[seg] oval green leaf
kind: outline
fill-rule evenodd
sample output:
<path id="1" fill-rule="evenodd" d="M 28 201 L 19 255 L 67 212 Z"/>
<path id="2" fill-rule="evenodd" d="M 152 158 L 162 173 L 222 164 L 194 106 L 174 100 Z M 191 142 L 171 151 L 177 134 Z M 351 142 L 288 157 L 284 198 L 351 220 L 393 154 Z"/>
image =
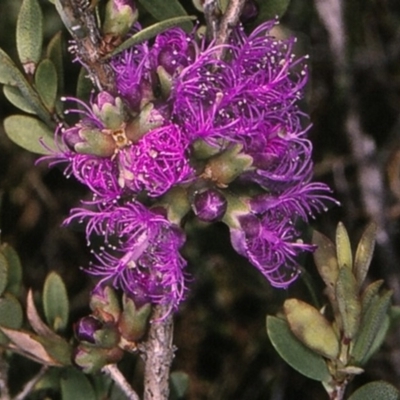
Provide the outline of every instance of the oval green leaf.
<path id="1" fill-rule="evenodd" d="M 287 9 L 290 3 L 290 0 L 267 0 L 269 1 L 261 0 L 256 0 L 259 10 L 259 12 L 256 23 L 259 23 L 279 17 L 283 16 Z"/>
<path id="2" fill-rule="evenodd" d="M 41 9 L 37 0 L 23 0 L 18 17 L 17 22 L 16 38 L 18 55 L 20 60 L 23 65 L 26 72 L 33 74 L 35 67 L 39 61 L 41 56 L 43 36 L 43 18 Z"/>
<path id="3" fill-rule="evenodd" d="M 55 272 L 51 272 L 47 277 L 45 281 L 42 298 L 45 316 L 48 324 L 51 327 L 56 331 L 64 330 L 67 325 L 69 312 L 69 303 L 66 288 L 60 276 Z"/>
<path id="4" fill-rule="evenodd" d="M 58 81 L 56 68 L 51 60 L 47 59 L 43 59 L 39 64 L 36 70 L 35 77 L 35 85 L 38 92 L 43 103 L 47 108 L 51 112 L 53 112 L 57 94 Z"/>
<path id="5" fill-rule="evenodd" d="M 156 20 L 162 21 L 170 18 L 183 16 L 187 16 L 187 12 L 183 7 L 178 0 L 167 0 L 169 1 L 161 0 L 154 0 L 150 1 L 146 0 L 139 0 L 139 2 Z M 188 32 L 193 29 L 193 25 L 190 21 L 186 21 L 181 25 L 184 30 Z"/>
<path id="6" fill-rule="evenodd" d="M 320 381 L 329 381 L 330 377 L 329 371 L 323 357 L 313 352 L 299 341 L 290 330 L 286 321 L 273 316 L 267 316 L 267 332 L 272 344 L 281 357 L 293 368 L 308 378 Z"/>
<path id="7" fill-rule="evenodd" d="M 56 146 L 54 142 L 54 133 L 42 122 L 35 118 L 22 115 L 14 115 L 6 118 L 4 121 L 4 126 L 7 136 L 14 142 L 25 149 L 34 153 L 41 154 L 49 154 L 51 151 L 44 147 L 43 144 L 51 150 L 56 150 Z"/>
<path id="8" fill-rule="evenodd" d="M 14 296 L 10 294 L 6 294 L 3 298 L 0 299 L 0 327 L 15 329 L 19 329 L 22 325 L 23 319 L 23 311 L 21 306 L 18 300 Z M 4 344 L 8 342 L 8 338 L 0 331 L 0 344 Z"/>
<path id="9" fill-rule="evenodd" d="M 369 269 L 370 263 L 371 262 L 375 246 L 375 241 L 376 237 L 377 227 L 375 223 L 370 223 L 367 227 L 363 233 L 358 245 L 356 252 L 354 263 L 354 272 L 359 288 L 362 285 Z"/>
<path id="10" fill-rule="evenodd" d="M 86 69 L 81 67 L 78 77 L 77 85 L 76 90 L 76 97 L 83 101 L 89 101 L 91 93 L 93 89 L 93 85 L 90 79 L 88 78 Z M 79 103 L 78 105 L 79 108 L 83 108 Z"/>
<path id="11" fill-rule="evenodd" d="M 6 290 L 16 296 L 20 296 L 19 295 L 21 291 L 22 281 L 22 268 L 19 256 L 12 246 L 6 243 L 4 243 L 0 248 L 0 253 L 5 256 L 8 264 L 8 274 L 7 285 Z"/>
<path id="12" fill-rule="evenodd" d="M 16 75 L 22 75 L 18 68 L 7 54 L 0 47 L 0 83 L 13 86 L 17 85 Z"/>
<path id="13" fill-rule="evenodd" d="M 63 372 L 61 379 L 61 388 L 62 400 L 75 400 L 79 399 L 92 400 L 96 400 L 95 392 L 91 384 L 85 374 L 75 368 L 68 368 Z"/>
<path id="14" fill-rule="evenodd" d="M 336 232 L 336 243 L 337 255 L 338 263 L 340 268 L 345 267 L 352 269 L 352 253 L 351 246 L 349 238 L 348 233 L 343 223 L 339 222 Z"/>
<path id="15" fill-rule="evenodd" d="M 400 392 L 392 385 L 386 382 L 382 381 L 377 381 L 375 382 L 371 382 L 363 386 L 353 393 L 347 400 L 400 400 Z"/>
<path id="16" fill-rule="evenodd" d="M 9 268 L 7 260 L 5 256 L 1 253 L 0 254 L 0 295 L 2 295 L 8 283 L 8 270 Z"/>
<path id="17" fill-rule="evenodd" d="M 181 23 L 197 19 L 193 16 L 184 16 L 182 17 L 178 17 L 167 19 L 143 29 L 129 38 L 110 53 L 108 54 L 106 58 L 112 57 L 126 49 L 150 39 L 154 37 L 160 33 L 172 27 L 180 25 Z"/>
<path id="18" fill-rule="evenodd" d="M 3 87 L 3 92 L 8 101 L 16 107 L 25 112 L 31 114 L 36 114 L 36 110 L 35 109 L 32 105 L 22 94 L 18 87 L 10 86 L 11 85 L 7 85 Z"/>
<path id="19" fill-rule="evenodd" d="M 64 93 L 64 68 L 63 61 L 62 38 L 62 31 L 57 32 L 50 41 L 47 48 L 46 53 L 47 58 L 51 60 L 56 68 L 57 74 L 58 89 L 58 93 Z"/>

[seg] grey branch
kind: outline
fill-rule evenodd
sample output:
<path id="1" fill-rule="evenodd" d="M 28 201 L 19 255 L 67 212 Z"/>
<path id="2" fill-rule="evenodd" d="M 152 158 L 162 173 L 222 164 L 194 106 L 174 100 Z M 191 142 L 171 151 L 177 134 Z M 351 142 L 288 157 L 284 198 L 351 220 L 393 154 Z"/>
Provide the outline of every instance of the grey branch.
<path id="1" fill-rule="evenodd" d="M 87 1 L 87 7 L 82 7 L 82 0 L 56 0 L 56 7 L 65 25 L 71 34 L 75 42 L 72 49 L 83 65 L 85 65 L 91 79 L 100 90 L 106 90 L 112 93 L 115 92 L 114 73 L 111 67 L 103 58 L 101 47 L 102 40 L 100 32 L 98 28 L 94 11 Z"/>
<path id="2" fill-rule="evenodd" d="M 129 400 L 140 400 L 138 395 L 136 393 L 132 388 L 116 365 L 114 364 L 109 364 L 102 368 L 102 371 L 108 375 L 125 394 Z"/>
<path id="3" fill-rule="evenodd" d="M 10 400 L 10 398 L 8 386 L 8 372 L 9 366 L 8 364 L 3 357 L 3 352 L 1 352 L 0 355 L 0 400 Z"/>
<path id="4" fill-rule="evenodd" d="M 173 336 L 173 316 L 170 314 L 166 315 L 169 311 L 167 307 L 159 305 L 154 308 L 151 325 L 146 342 L 140 347 L 141 355 L 145 362 L 145 379 L 144 400 L 167 400 L 169 395 L 169 379 L 170 369 L 174 355 Z"/>

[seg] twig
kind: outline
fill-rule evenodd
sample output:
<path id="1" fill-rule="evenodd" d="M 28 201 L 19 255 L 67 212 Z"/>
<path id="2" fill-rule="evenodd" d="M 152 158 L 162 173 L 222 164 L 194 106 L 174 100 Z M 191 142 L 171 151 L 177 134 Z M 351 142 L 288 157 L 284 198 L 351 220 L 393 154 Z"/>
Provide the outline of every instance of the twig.
<path id="1" fill-rule="evenodd" d="M 23 400 L 31 393 L 35 386 L 37 384 L 47 371 L 49 367 L 45 364 L 39 371 L 31 380 L 26 383 L 23 389 L 13 400 Z"/>
<path id="2" fill-rule="evenodd" d="M 139 397 L 127 381 L 121 372 L 118 368 L 116 364 L 109 364 L 102 368 L 102 371 L 108 375 L 118 386 L 126 395 L 129 400 L 140 400 Z"/>
<path id="3" fill-rule="evenodd" d="M 169 393 L 169 374 L 172 361 L 174 356 L 173 335 L 173 317 L 169 312 L 168 307 L 159 305 L 154 308 L 151 325 L 146 342 L 140 347 L 141 355 L 145 362 L 145 379 L 144 400 L 167 400 Z"/>
<path id="4" fill-rule="evenodd" d="M 106 90 L 112 93 L 115 93 L 114 73 L 110 65 L 103 59 L 101 49 L 101 35 L 97 26 L 96 19 L 93 8 L 89 6 L 82 7 L 82 0 L 57 0 L 56 7 L 65 25 L 71 34 L 75 43 L 70 49 L 74 52 L 79 60 L 88 70 L 89 76 L 96 86 L 101 90 Z"/>
<path id="5" fill-rule="evenodd" d="M 4 360 L 2 351 L 0 354 L 0 400 L 9 400 L 10 398 L 8 386 L 8 371 L 9 367 L 8 363 Z"/>
<path id="6" fill-rule="evenodd" d="M 219 25 L 220 11 L 218 7 L 218 0 L 205 0 L 203 5 L 204 13 L 205 18 L 207 27 L 207 36 L 209 40 L 216 40 L 218 31 L 219 29 Z"/>

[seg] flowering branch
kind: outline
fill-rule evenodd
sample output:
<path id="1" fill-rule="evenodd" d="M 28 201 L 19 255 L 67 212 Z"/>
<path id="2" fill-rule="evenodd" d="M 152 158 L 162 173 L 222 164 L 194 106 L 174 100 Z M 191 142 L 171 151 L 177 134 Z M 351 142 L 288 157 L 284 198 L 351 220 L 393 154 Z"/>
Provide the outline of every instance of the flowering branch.
<path id="1" fill-rule="evenodd" d="M 102 59 L 101 44 L 101 35 L 97 26 L 96 19 L 93 9 L 88 5 L 83 8 L 80 0 L 59 0 L 56 3 L 57 9 L 62 19 L 72 36 L 75 42 L 71 49 L 75 52 L 79 60 L 87 69 L 91 79 L 99 89 L 108 91 L 114 94 L 115 90 L 114 75 L 111 66 Z"/>
<path id="2" fill-rule="evenodd" d="M 174 356 L 173 335 L 173 316 L 169 312 L 168 316 L 165 316 L 169 311 L 166 306 L 160 305 L 154 308 L 152 323 L 149 332 L 147 341 L 143 345 L 141 349 L 143 358 L 145 362 L 145 379 L 144 400 L 157 400 L 168 399 L 169 391 L 169 373 L 171 364 Z"/>
<path id="3" fill-rule="evenodd" d="M 129 400 L 139 400 L 139 396 L 136 393 L 132 388 L 118 368 L 115 364 L 110 364 L 103 367 L 102 371 L 110 377 L 126 395 Z"/>

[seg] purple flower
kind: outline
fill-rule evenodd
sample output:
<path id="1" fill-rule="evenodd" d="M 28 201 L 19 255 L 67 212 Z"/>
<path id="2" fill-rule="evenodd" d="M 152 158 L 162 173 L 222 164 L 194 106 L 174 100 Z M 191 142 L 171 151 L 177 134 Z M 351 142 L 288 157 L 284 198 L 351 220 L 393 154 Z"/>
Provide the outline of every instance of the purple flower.
<path id="1" fill-rule="evenodd" d="M 139 202 L 132 202 L 123 206 L 106 208 L 95 211 L 90 211 L 85 208 L 72 210 L 72 215 L 66 220 L 66 224 L 77 218 L 81 222 L 87 221 L 86 234 L 89 247 L 93 235 L 100 236 L 104 241 L 104 245 L 99 247 L 98 251 L 92 250 L 97 261 L 87 270 L 90 274 L 101 277 L 99 287 L 104 283 L 112 284 L 115 288 L 120 288 L 140 303 L 150 302 L 155 303 L 168 304 L 173 308 L 183 299 L 185 288 L 183 270 L 186 264 L 179 251 L 185 240 L 183 232 L 176 226 L 172 224 L 161 214 L 151 211 Z"/>
<path id="2" fill-rule="evenodd" d="M 276 218 L 272 213 L 267 213 L 262 216 L 257 216 L 253 214 L 249 214 L 239 217 L 240 227 L 230 229 L 232 245 L 237 252 L 245 257 L 268 279 L 272 286 L 281 288 L 285 288 L 297 278 L 300 272 L 298 261 L 298 256 L 305 251 L 313 251 L 313 246 L 305 244 L 299 238 L 299 233 L 288 220 Z"/>
<path id="3" fill-rule="evenodd" d="M 92 316 L 87 316 L 82 318 L 78 321 L 74 327 L 75 333 L 76 338 L 81 341 L 86 341 L 90 343 L 94 344 L 96 340 L 94 336 L 96 332 L 102 328 L 103 324 L 96 318 Z"/>

